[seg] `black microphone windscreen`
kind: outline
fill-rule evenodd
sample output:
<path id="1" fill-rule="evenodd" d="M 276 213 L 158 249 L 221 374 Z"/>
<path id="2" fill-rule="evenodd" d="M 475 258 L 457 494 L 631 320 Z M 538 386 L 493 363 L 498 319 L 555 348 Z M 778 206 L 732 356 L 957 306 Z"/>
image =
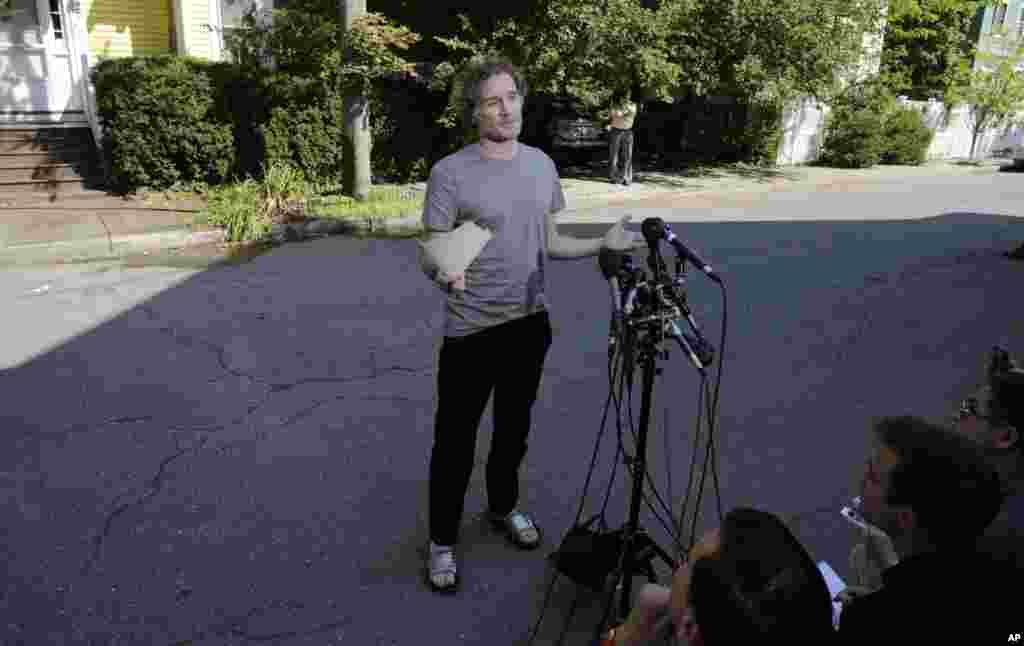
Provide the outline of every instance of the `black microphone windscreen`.
<path id="1" fill-rule="evenodd" d="M 660 218 L 645 218 L 641 224 L 641 231 L 643 236 L 649 245 L 655 245 L 659 241 L 665 237 L 665 232 L 664 221 Z"/>
<path id="2" fill-rule="evenodd" d="M 607 248 L 602 248 L 598 255 L 598 260 L 599 266 L 603 275 L 606 280 L 618 275 L 622 269 L 625 256 L 623 252 L 614 251 Z"/>

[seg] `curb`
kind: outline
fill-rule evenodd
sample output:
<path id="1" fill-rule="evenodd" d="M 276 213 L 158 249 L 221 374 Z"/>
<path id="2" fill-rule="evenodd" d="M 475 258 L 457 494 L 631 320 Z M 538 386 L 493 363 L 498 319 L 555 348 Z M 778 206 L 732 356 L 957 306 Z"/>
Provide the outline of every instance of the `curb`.
<path id="1" fill-rule="evenodd" d="M 384 219 L 353 218 L 349 219 L 333 218 L 312 218 L 300 223 L 276 225 L 272 228 L 271 241 L 275 243 L 295 242 L 332 235 L 355 235 L 372 237 L 376 235 L 391 236 L 406 236 L 417 235 L 423 232 L 420 211 Z"/>
<path id="2" fill-rule="evenodd" d="M 225 233 L 222 229 L 193 231 L 188 227 L 173 227 L 147 233 L 17 245 L 0 248 L 0 266 L 67 263 L 120 259 L 130 255 L 147 254 L 205 245 L 216 245 L 225 243 Z M 797 180 L 783 186 L 771 183 L 757 184 L 724 182 L 716 186 L 695 187 L 691 190 L 672 188 L 644 188 L 637 192 L 595 187 L 594 192 L 568 193 L 565 215 L 571 215 L 601 206 L 626 206 L 634 202 L 671 195 L 684 199 L 715 195 L 815 188 L 831 183 L 832 178 L 823 177 L 816 180 Z M 273 245 L 300 241 L 335 235 L 350 235 L 362 237 L 411 237 L 424 233 L 420 213 L 418 209 L 399 216 L 379 219 L 357 218 L 311 218 L 301 222 L 274 226 L 269 240 Z M 869 183 L 901 180 L 905 177 L 870 176 L 855 174 L 855 181 Z M 994 163 L 960 171 L 964 174 L 984 174 L 997 172 L 998 168 Z M 423 190 L 417 186 L 409 190 Z"/>
<path id="3" fill-rule="evenodd" d="M 168 250 L 207 244 L 218 244 L 224 241 L 223 230 L 193 231 L 189 228 L 175 227 L 163 230 L 140 234 L 16 245 L 0 248 L 0 266 L 16 266 L 40 264 L 71 263 L 118 259 L 129 255 L 155 253 Z"/>

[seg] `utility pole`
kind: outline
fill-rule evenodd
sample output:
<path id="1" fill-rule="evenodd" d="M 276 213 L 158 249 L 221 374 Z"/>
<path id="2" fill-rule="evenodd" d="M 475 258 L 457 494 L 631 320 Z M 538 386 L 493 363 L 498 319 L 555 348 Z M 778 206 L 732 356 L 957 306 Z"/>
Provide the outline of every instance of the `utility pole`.
<path id="1" fill-rule="evenodd" d="M 371 139 L 368 98 L 361 94 L 344 96 L 343 173 L 342 194 L 350 196 L 359 201 L 365 201 L 368 197 L 371 181 L 370 157 Z M 351 63 L 352 53 L 347 40 L 354 19 L 366 15 L 366 0 L 338 0 L 339 26 L 339 43 L 343 50 L 345 63 Z"/>

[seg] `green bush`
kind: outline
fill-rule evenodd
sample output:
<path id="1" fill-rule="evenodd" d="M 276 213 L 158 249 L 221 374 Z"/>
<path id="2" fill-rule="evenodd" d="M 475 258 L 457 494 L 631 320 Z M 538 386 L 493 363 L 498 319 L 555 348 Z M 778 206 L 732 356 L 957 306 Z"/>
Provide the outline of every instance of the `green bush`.
<path id="1" fill-rule="evenodd" d="M 886 147 L 884 127 L 888 116 L 895 108 L 895 99 L 878 78 L 874 78 L 851 86 L 832 102 L 832 109 L 826 121 L 825 135 L 819 160 L 822 164 L 846 168 L 868 168 L 878 164 Z"/>
<path id="2" fill-rule="evenodd" d="M 132 190 L 142 187 L 157 189 L 222 182 L 232 171 L 236 160 L 233 127 L 221 101 L 210 69 L 213 65 L 202 61 L 167 55 L 107 60 L 100 63 L 92 73 L 97 95 L 97 106 L 104 133 L 104 149 L 108 155 L 110 177 L 115 189 Z"/>
<path id="3" fill-rule="evenodd" d="M 713 101 L 706 97 L 692 96 L 678 102 L 676 107 L 678 124 L 669 127 L 674 140 L 677 127 L 680 142 L 679 159 L 691 163 L 724 163 L 745 162 L 763 165 L 775 165 L 783 135 L 781 106 L 756 100 L 749 97 L 726 97 L 722 100 Z M 665 135 L 655 130 L 646 134 L 650 139 Z M 648 128 L 643 123 L 641 114 L 641 129 Z M 675 146 L 670 143 L 669 150 Z"/>
<path id="4" fill-rule="evenodd" d="M 881 155 L 881 163 L 886 164 L 896 164 L 919 165 L 926 161 L 927 153 L 932 141 L 934 133 L 925 122 L 921 112 L 909 106 L 900 106 L 887 116 L 884 132 L 885 148 Z"/>
<path id="5" fill-rule="evenodd" d="M 870 168 L 878 163 L 885 148 L 885 140 L 883 131 L 884 115 L 868 109 L 854 109 L 844 106 L 834 108 L 829 115 L 822 153 L 820 160 L 826 165 L 844 168 Z"/>
<path id="6" fill-rule="evenodd" d="M 300 221 L 305 217 L 310 187 L 299 170 L 284 162 L 277 162 L 268 167 L 259 181 L 249 178 L 243 181 L 210 188 L 206 193 L 207 205 L 200 218 L 203 223 L 224 227 L 227 241 L 260 241 L 268 237 L 274 224 Z"/>
<path id="7" fill-rule="evenodd" d="M 318 80 L 278 74 L 266 79 L 270 108 L 270 117 L 264 128 L 265 158 L 268 167 L 278 163 L 287 163 L 300 170 L 308 182 L 338 183 L 342 175 L 344 120 L 344 99 L 333 91 L 328 85 Z"/>
<path id="8" fill-rule="evenodd" d="M 765 166 L 773 166 L 777 163 L 779 147 L 783 139 L 782 117 L 783 113 L 781 104 L 762 103 L 752 104 L 749 108 L 750 117 L 744 144 L 744 157 L 746 161 Z"/>
<path id="9" fill-rule="evenodd" d="M 308 184 L 333 188 L 340 183 L 343 171 L 344 100 L 332 80 L 169 56 L 115 59 L 102 63 L 94 73 L 113 183 L 119 190 L 193 188 L 247 178 L 260 179 L 263 168 L 284 163 L 298 170 Z M 407 77 L 377 80 L 370 98 L 371 162 L 374 177 L 389 182 L 406 183 L 426 180 L 432 164 L 455 148 L 453 137 L 434 122 L 446 106 L 447 94 L 430 90 L 423 82 Z"/>
<path id="10" fill-rule="evenodd" d="M 200 220 L 208 224 L 224 228 L 226 240 L 231 242 L 260 240 L 270 235 L 272 224 L 270 219 L 262 215 L 258 208 L 260 185 L 254 180 L 248 179 L 242 182 L 213 187 L 206 193 L 207 204 Z"/>
<path id="11" fill-rule="evenodd" d="M 371 163 L 374 176 L 398 183 L 407 183 L 425 180 L 429 173 L 428 160 L 439 128 L 431 122 L 435 118 L 436 104 L 431 110 L 431 102 L 427 92 L 411 83 L 402 85 L 383 82 L 377 84 L 369 105 L 372 136 Z"/>

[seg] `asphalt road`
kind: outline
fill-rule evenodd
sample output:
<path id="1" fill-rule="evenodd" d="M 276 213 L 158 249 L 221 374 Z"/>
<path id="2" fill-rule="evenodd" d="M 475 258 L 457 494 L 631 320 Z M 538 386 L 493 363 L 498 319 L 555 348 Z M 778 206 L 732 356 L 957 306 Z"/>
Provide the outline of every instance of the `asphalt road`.
<path id="1" fill-rule="evenodd" d="M 483 470 L 492 424 L 485 412 L 460 549 L 463 589 L 455 599 L 431 594 L 421 579 L 421 549 L 426 538 L 426 480 L 432 430 L 434 364 L 442 319 L 442 296 L 418 274 L 414 242 L 333 238 L 282 247 L 247 264 L 204 271 L 97 264 L 0 274 L 7 334 L 0 346 L 0 463 L 6 575 L 0 598 L 0 644 L 523 644 L 542 608 L 551 575 L 544 558 L 573 522 L 607 396 L 607 291 L 593 259 L 556 263 L 548 275 L 555 335 L 535 413 L 521 501 L 546 530 L 545 549 L 519 553 L 483 526 Z M 1024 241 L 1024 175 L 1000 174 L 904 184 L 637 205 L 590 213 L 591 221 L 662 216 L 716 267 L 728 284 L 728 320 L 718 433 L 722 506 L 753 505 L 786 515 L 811 551 L 846 576 L 846 554 L 855 536 L 837 514 L 839 502 L 853 492 L 872 417 L 910 412 L 941 420 L 967 388 L 981 380 L 985 352 L 998 341 L 1024 356 L 1024 265 L 1000 255 Z M 650 457 L 654 482 L 678 504 L 687 473 L 698 383 L 694 370 L 673 351 L 656 385 Z M 717 345 L 722 328 L 722 294 L 698 274 L 690 273 L 689 298 L 694 314 Z M 576 595 L 576 585 L 557 584 L 537 643 L 554 643 Z M 583 594 L 569 644 L 586 644 L 602 599 Z M 586 510 L 595 514 L 612 464 L 609 429 Z M 626 488 L 620 471 L 607 514 L 613 527 L 625 518 Z M 567 232 L 586 237 L 604 230 L 575 213 Z M 660 542 L 666 537 L 646 512 L 643 521 Z M 704 502 L 707 524 L 716 505 Z"/>

